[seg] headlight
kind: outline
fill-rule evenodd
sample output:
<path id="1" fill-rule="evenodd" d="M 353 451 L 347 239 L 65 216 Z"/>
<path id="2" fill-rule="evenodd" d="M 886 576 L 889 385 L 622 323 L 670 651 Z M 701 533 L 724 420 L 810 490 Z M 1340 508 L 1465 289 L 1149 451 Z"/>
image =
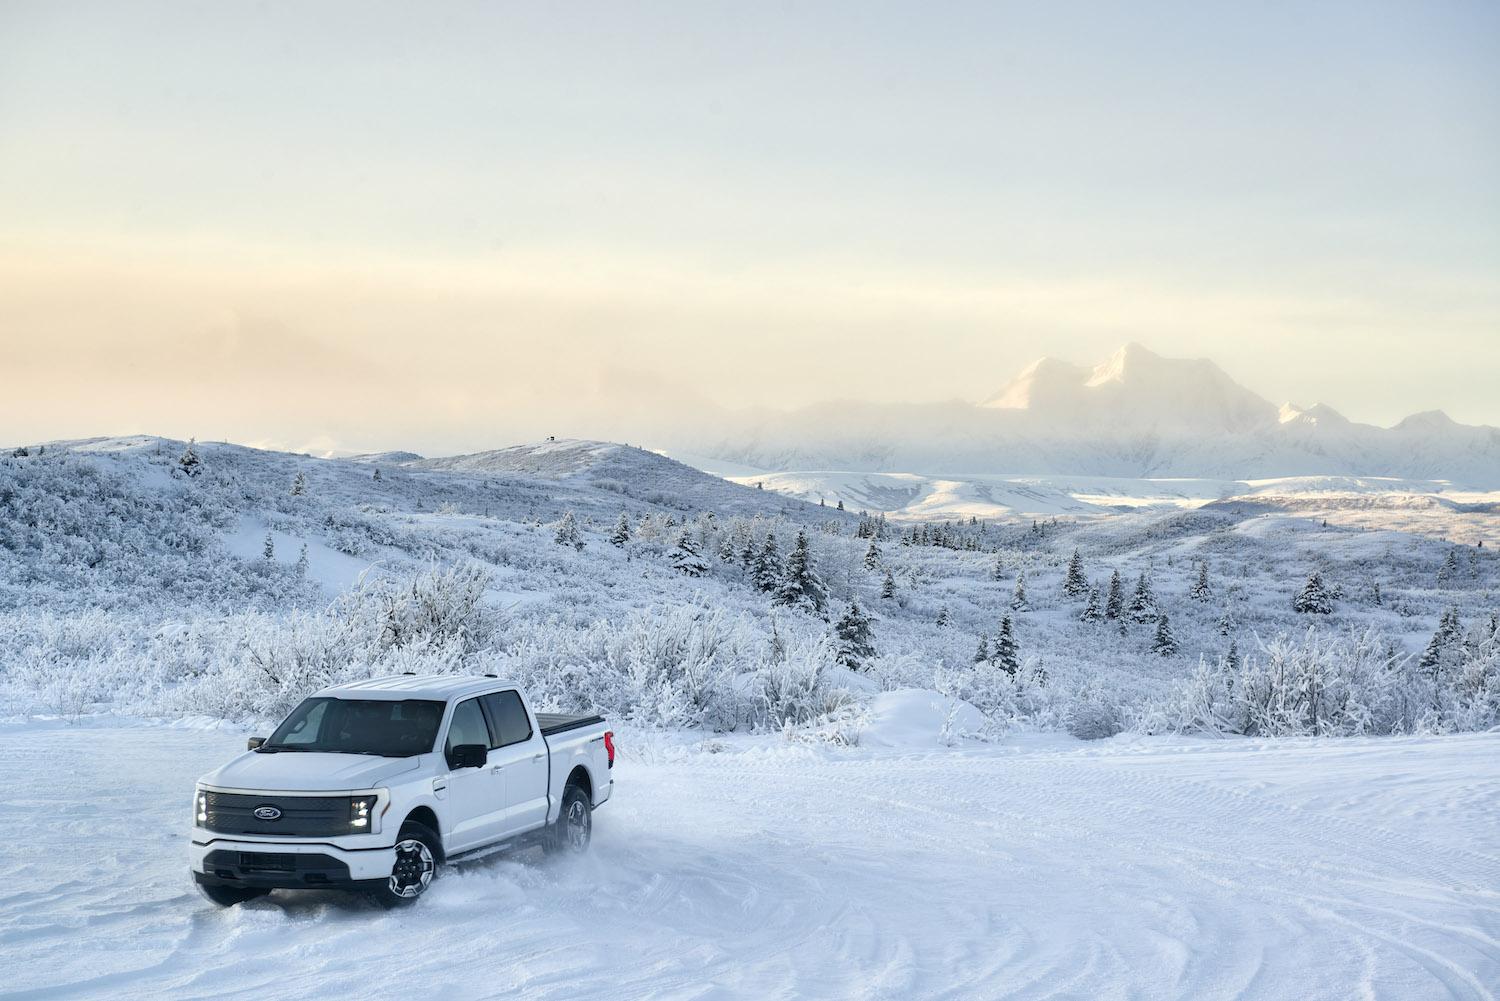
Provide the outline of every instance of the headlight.
<path id="1" fill-rule="evenodd" d="M 197 789 L 195 795 L 195 826 L 205 826 L 208 819 L 207 810 L 207 798 L 206 793 L 201 789 Z"/>
<path id="2" fill-rule="evenodd" d="M 378 801 L 378 795 L 371 794 L 353 797 L 350 801 L 350 816 L 349 820 L 351 831 L 359 833 L 364 833 L 372 831 L 372 813 Z"/>

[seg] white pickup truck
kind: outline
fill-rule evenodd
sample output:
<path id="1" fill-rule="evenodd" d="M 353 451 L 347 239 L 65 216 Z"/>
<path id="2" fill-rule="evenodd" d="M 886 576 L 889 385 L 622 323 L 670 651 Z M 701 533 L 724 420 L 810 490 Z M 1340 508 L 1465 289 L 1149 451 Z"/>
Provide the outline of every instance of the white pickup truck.
<path id="1" fill-rule="evenodd" d="M 350 683 L 320 691 L 303 701 L 268 738 L 250 738 L 248 751 L 200 779 L 194 792 L 191 867 L 195 882 L 207 899 L 225 907 L 280 889 L 352 888 L 366 890 L 388 905 L 411 903 L 427 889 L 440 863 L 525 836 L 537 837 L 552 851 L 583 851 L 591 839 L 593 809 L 609 799 L 613 787 L 614 739 L 601 717 L 535 714 L 516 686 L 491 677 L 406 676 Z"/>

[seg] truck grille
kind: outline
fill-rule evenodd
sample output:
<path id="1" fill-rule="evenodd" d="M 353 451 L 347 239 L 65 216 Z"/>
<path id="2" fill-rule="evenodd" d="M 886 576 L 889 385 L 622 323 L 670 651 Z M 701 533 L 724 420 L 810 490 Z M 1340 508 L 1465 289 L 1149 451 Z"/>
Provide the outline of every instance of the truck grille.
<path id="1" fill-rule="evenodd" d="M 217 833 L 293 837 L 325 837 L 352 833 L 350 825 L 350 796 L 330 797 L 240 794 L 206 791 L 206 820 L 199 823 L 206 829 Z M 262 807 L 273 807 L 280 811 L 280 817 L 265 821 L 255 816 L 255 811 Z"/>

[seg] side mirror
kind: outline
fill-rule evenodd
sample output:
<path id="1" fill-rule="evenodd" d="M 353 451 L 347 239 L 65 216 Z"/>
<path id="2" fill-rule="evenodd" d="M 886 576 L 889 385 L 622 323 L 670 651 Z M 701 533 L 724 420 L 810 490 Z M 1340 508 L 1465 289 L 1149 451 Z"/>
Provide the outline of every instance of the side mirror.
<path id="1" fill-rule="evenodd" d="M 484 744 L 464 744 L 455 746 L 448 752 L 447 759 L 450 768 L 455 769 L 470 767 L 481 768 L 487 763 L 488 749 Z"/>
<path id="2" fill-rule="evenodd" d="M 247 750 L 253 751 L 258 749 L 264 745 L 267 739 L 266 737 L 257 736 L 248 738 L 247 745 Z"/>

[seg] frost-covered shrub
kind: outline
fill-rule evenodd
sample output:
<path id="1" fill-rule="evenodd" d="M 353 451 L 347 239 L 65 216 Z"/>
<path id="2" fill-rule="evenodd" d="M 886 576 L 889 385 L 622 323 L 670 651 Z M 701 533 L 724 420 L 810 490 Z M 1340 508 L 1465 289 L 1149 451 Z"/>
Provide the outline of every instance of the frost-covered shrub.
<path id="1" fill-rule="evenodd" d="M 1481 729 L 1500 724 L 1500 668 L 1493 634 L 1477 641 L 1462 669 L 1440 677 L 1420 668 L 1416 660 L 1374 629 L 1344 636 L 1311 628 L 1297 640 L 1280 634 L 1235 666 L 1224 660 L 1201 664 L 1151 716 L 1155 725 L 1187 732 L 1270 736 L 1379 734 Z"/>

